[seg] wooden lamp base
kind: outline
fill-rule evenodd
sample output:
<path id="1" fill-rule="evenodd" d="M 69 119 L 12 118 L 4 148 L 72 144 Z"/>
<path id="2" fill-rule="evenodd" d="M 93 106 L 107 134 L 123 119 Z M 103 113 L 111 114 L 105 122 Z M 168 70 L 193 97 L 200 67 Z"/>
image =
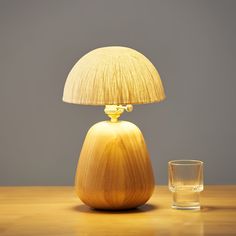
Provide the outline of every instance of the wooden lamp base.
<path id="1" fill-rule="evenodd" d="M 80 156 L 77 169 L 75 183 L 76 192 L 80 199 L 87 205 L 93 208 L 98 209 L 117 210 L 135 208 L 145 203 L 152 195 L 154 188 L 154 180 L 152 168 L 145 142 L 142 134 L 138 127 L 130 122 L 124 121 L 110 122 L 112 121 L 103 121 L 92 126 L 88 132 L 83 145 Z"/>

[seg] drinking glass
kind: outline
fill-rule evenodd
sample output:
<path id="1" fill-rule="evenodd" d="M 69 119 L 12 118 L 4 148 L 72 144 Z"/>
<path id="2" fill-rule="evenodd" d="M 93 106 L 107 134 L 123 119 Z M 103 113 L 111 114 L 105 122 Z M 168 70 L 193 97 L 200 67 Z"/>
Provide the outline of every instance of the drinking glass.
<path id="1" fill-rule="evenodd" d="M 194 210 L 200 209 L 200 192 L 203 191 L 203 162 L 199 160 L 173 160 L 168 162 L 168 171 L 169 189 L 173 195 L 173 199 L 172 208 L 179 209 L 185 209 Z"/>

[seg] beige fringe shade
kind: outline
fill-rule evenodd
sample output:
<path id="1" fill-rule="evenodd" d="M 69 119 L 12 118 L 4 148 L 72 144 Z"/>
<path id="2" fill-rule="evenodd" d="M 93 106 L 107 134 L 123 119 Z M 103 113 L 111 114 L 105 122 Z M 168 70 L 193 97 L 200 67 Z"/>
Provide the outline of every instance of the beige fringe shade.
<path id="1" fill-rule="evenodd" d="M 165 97 L 164 89 L 159 75 L 152 63 L 143 55 L 137 51 L 129 48 L 123 47 L 114 46 L 110 47 L 105 47 L 96 49 L 83 56 L 74 66 L 69 74 L 64 87 L 63 101 L 70 103 L 91 105 L 128 104 L 140 104 L 158 102 L 164 99 Z"/>

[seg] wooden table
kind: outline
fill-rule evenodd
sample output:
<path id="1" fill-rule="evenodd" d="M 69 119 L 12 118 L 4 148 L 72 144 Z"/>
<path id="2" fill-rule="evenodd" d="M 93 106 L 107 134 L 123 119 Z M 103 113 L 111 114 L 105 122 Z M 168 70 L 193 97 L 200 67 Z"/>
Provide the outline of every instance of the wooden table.
<path id="1" fill-rule="evenodd" d="M 72 187 L 0 187 L 0 235 L 5 236 L 9 235 L 14 236 L 20 235 L 25 236 L 32 235 L 45 236 L 43 235 L 68 236 L 73 235 L 77 236 L 84 235 L 88 236 L 105 235 L 133 235 L 137 236 L 162 235 L 236 235 L 236 185 L 234 186 L 206 186 L 205 190 L 202 194 L 202 209 L 199 211 L 191 211 L 175 210 L 170 208 L 171 202 L 171 195 L 166 186 L 158 186 L 153 196 L 147 204 L 135 210 L 115 212 L 99 211 L 92 210 L 80 202 L 80 201 L 75 195 Z"/>

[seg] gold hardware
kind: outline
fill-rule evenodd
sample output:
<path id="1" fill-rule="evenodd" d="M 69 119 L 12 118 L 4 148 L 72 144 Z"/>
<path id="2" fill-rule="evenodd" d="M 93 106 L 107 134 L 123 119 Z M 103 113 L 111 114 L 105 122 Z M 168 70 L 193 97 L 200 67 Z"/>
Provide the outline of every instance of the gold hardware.
<path id="1" fill-rule="evenodd" d="M 122 105 L 106 105 L 104 111 L 111 119 L 111 122 L 117 122 L 119 117 L 120 117 L 120 116 L 124 111 L 131 112 L 133 110 L 133 106 L 130 104 L 128 104 L 124 106 Z"/>

